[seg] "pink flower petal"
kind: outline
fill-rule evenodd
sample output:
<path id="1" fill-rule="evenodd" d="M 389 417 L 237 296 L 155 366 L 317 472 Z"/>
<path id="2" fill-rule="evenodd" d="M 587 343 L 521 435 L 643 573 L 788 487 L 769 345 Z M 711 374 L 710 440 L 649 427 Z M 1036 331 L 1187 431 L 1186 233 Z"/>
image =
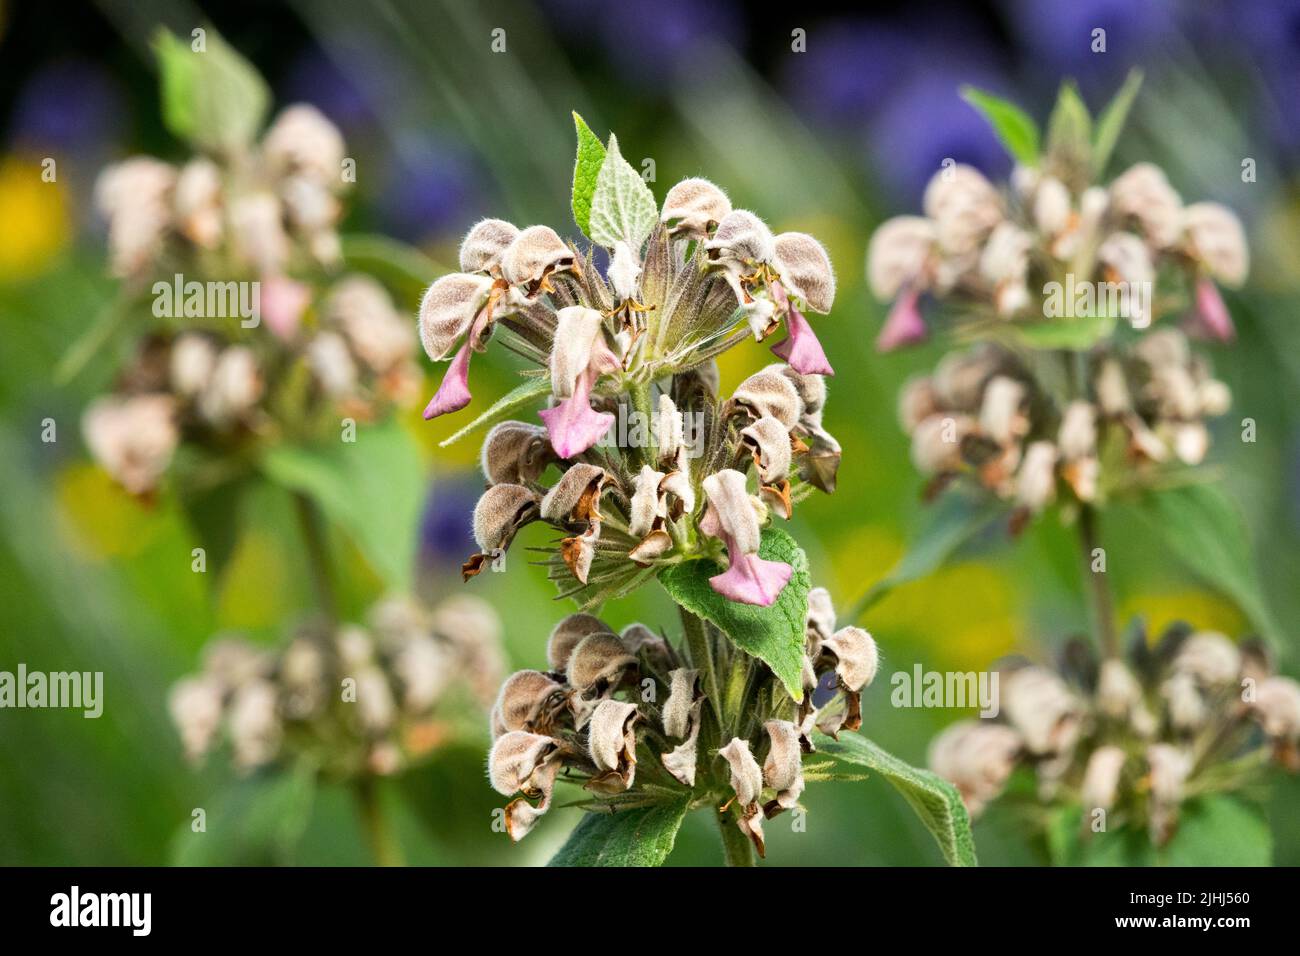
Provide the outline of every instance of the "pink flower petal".
<path id="1" fill-rule="evenodd" d="M 571 458 L 591 448 L 607 433 L 614 422 L 614 415 L 610 413 L 598 413 L 590 407 L 589 398 L 595 375 L 589 370 L 579 377 L 573 395 L 551 408 L 542 410 L 538 413 L 546 425 L 552 446 L 558 456 L 563 459 Z"/>
<path id="2" fill-rule="evenodd" d="M 770 348 L 773 353 L 784 360 L 796 373 L 803 374 L 834 375 L 833 369 L 830 365 L 817 337 L 806 319 L 797 309 L 790 305 L 786 313 L 788 338 Z"/>
<path id="3" fill-rule="evenodd" d="M 766 607 L 774 603 L 792 576 L 793 570 L 786 563 L 762 559 L 756 554 L 737 554 L 734 548 L 729 548 L 730 566 L 727 571 L 709 579 L 710 584 L 716 592 L 731 600 L 741 603 Z"/>
<path id="4" fill-rule="evenodd" d="M 310 286 L 280 275 L 276 275 L 260 280 L 260 314 L 273 334 L 286 341 L 292 338 L 312 297 Z"/>
<path id="5" fill-rule="evenodd" d="M 425 409 L 423 415 L 426 421 L 448 413 L 460 410 L 469 404 L 472 396 L 468 386 L 468 372 L 471 350 L 471 336 L 466 339 L 448 368 L 438 390 Z"/>
<path id="6" fill-rule="evenodd" d="M 1233 341 L 1235 335 L 1235 328 L 1227 308 L 1218 289 L 1213 280 L 1207 277 L 1200 277 L 1197 282 L 1195 290 L 1195 303 L 1192 321 L 1194 328 L 1221 342 Z"/>
<path id="7" fill-rule="evenodd" d="M 880 352 L 887 352 L 923 340 L 927 334 L 926 326 L 917 304 L 920 292 L 910 288 L 904 288 L 894 303 L 876 341 L 876 349 Z"/>

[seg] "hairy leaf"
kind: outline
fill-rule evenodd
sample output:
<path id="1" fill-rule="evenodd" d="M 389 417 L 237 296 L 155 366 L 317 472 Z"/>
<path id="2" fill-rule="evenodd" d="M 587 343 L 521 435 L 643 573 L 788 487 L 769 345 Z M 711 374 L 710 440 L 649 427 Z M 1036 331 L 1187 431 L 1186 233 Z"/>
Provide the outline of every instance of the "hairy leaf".
<path id="1" fill-rule="evenodd" d="M 1132 106 L 1143 82 L 1143 72 L 1138 69 L 1132 69 L 1116 95 L 1100 114 L 1094 129 L 1094 138 L 1092 155 L 1094 175 L 1100 176 L 1104 172 L 1126 122 Z"/>
<path id="2" fill-rule="evenodd" d="M 330 521 L 347 532 L 367 560 L 393 590 L 409 588 L 416 540 L 411 529 L 416 526 L 424 493 L 423 469 L 415 440 L 395 421 L 358 430 L 355 443 L 338 442 L 310 447 L 285 445 L 270 449 L 261 461 L 264 474 L 279 485 L 313 498 Z"/>
<path id="3" fill-rule="evenodd" d="M 593 195 L 596 189 L 598 177 L 606 156 L 605 147 L 578 113 L 573 112 L 577 138 L 577 151 L 573 176 L 572 207 L 576 223 L 585 235 L 590 236 L 590 221 Z"/>
<path id="4" fill-rule="evenodd" d="M 777 528 L 763 530 L 759 554 L 764 559 L 783 562 L 791 566 L 793 574 L 776 601 L 769 608 L 733 602 L 714 590 L 708 580 L 725 570 L 712 560 L 698 559 L 666 567 L 659 575 L 660 581 L 674 601 L 699 617 L 709 620 L 723 631 L 737 646 L 766 663 L 783 683 L 795 701 L 802 700 L 802 668 L 810 574 L 806 555 L 789 534 Z"/>
<path id="5" fill-rule="evenodd" d="M 653 229 L 658 217 L 657 205 L 653 194 L 640 175 L 621 155 L 616 137 L 611 134 L 608 149 L 600 170 L 591 202 L 590 227 L 589 233 L 592 241 L 611 249 L 619 240 L 624 241 L 636 252 Z"/>
<path id="6" fill-rule="evenodd" d="M 676 836 L 687 811 L 688 800 L 684 798 L 651 806 L 621 810 L 613 813 L 589 812 L 572 832 L 564 845 L 549 862 L 548 866 L 627 866 L 650 867 L 662 865 L 673 848 Z"/>
<path id="7" fill-rule="evenodd" d="M 872 770 L 884 777 L 906 800 L 935 839 L 946 861 L 953 866 L 978 866 L 968 812 L 956 788 L 950 783 L 929 770 L 913 767 L 858 733 L 845 732 L 836 740 L 821 734 L 816 735 L 816 748 L 846 762 Z"/>
<path id="8" fill-rule="evenodd" d="M 548 377 L 530 377 L 507 393 L 469 423 L 439 443 L 439 447 L 446 447 L 464 438 L 478 430 L 490 426 L 508 418 L 522 408 L 550 393 L 551 387 Z"/>
<path id="9" fill-rule="evenodd" d="M 1036 124 L 1022 109 L 1007 101 L 971 86 L 963 86 L 960 94 L 983 116 L 993 129 L 999 140 L 1013 158 L 1027 166 L 1037 166 L 1039 158 L 1039 134 Z"/>
<path id="10" fill-rule="evenodd" d="M 1156 540 L 1161 540 L 1188 569 L 1208 586 L 1233 601 L 1269 639 L 1275 639 L 1279 632 L 1263 595 L 1242 514 L 1218 486 L 1201 483 L 1146 494 L 1134 511 Z"/>

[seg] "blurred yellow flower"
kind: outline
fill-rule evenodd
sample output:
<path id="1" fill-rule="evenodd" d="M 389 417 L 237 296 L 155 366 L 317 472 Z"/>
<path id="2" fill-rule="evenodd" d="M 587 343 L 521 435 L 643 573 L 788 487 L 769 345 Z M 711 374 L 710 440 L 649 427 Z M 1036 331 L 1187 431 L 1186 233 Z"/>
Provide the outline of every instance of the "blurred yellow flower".
<path id="1" fill-rule="evenodd" d="M 43 178 L 42 159 L 32 156 L 9 155 L 0 160 L 0 220 L 5 226 L 0 232 L 0 281 L 16 281 L 39 275 L 68 243 L 71 232 L 66 190 L 61 181 L 46 182 Z"/>

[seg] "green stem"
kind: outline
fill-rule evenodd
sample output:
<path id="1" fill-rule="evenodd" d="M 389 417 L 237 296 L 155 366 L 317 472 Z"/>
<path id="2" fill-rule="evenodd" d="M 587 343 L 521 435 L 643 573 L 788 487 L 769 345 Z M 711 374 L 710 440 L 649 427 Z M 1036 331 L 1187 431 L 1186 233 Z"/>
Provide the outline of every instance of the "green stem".
<path id="1" fill-rule="evenodd" d="M 712 651 L 705 623 L 698 617 L 683 607 L 678 606 L 692 666 L 699 672 L 702 687 L 720 727 L 722 726 L 722 703 Z"/>
<path id="2" fill-rule="evenodd" d="M 646 382 L 630 386 L 629 393 L 634 409 L 637 413 L 646 439 L 644 447 L 639 450 L 643 463 L 654 467 L 656 457 L 653 434 L 654 410 L 652 404 L 652 386 L 650 382 Z"/>
<path id="3" fill-rule="evenodd" d="M 732 816 L 726 813 L 719 813 L 716 815 L 723 846 L 724 858 L 726 866 L 751 867 L 755 865 L 753 845 L 748 836 L 740 830 Z"/>
<path id="4" fill-rule="evenodd" d="M 338 621 L 338 607 L 325 536 L 324 521 L 317 505 L 303 493 L 294 493 L 294 499 L 318 605 L 331 621 Z"/>
<path id="5" fill-rule="evenodd" d="M 367 844 L 376 865 L 386 867 L 405 866 L 402 853 L 384 812 L 377 783 L 373 776 L 364 774 L 356 780 L 355 789 L 358 811 Z"/>
<path id="6" fill-rule="evenodd" d="M 1082 505 L 1078 523 L 1083 575 L 1098 645 L 1104 658 L 1118 657 L 1118 640 L 1116 636 L 1113 603 L 1105 571 L 1093 571 L 1093 552 L 1100 547 L 1099 541 L 1098 512 L 1090 505 Z"/>

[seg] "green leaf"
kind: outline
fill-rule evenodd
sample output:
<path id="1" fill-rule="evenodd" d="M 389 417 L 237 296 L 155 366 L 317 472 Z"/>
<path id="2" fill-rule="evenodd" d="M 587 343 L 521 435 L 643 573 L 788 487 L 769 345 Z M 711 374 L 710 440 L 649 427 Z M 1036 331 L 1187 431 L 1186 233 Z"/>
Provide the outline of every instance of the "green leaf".
<path id="1" fill-rule="evenodd" d="M 946 861 L 952 866 L 978 866 L 969 816 L 956 788 L 950 783 L 929 770 L 913 767 L 858 733 L 845 732 L 836 740 L 818 733 L 816 737 L 816 748 L 845 762 L 872 770 L 884 777 L 906 800 L 935 839 Z"/>
<path id="2" fill-rule="evenodd" d="M 770 527 L 762 532 L 759 554 L 762 559 L 784 562 L 792 567 L 793 574 L 776 601 L 769 608 L 733 602 L 712 589 L 708 579 L 721 573 L 724 569 L 711 559 L 697 559 L 666 567 L 659 574 L 659 580 L 675 602 L 719 627 L 737 646 L 769 666 L 796 701 L 802 700 L 802 670 L 805 640 L 805 622 L 810 579 L 807 556 L 791 536 L 781 529 Z"/>
<path id="3" fill-rule="evenodd" d="M 596 190 L 598 177 L 606 157 L 606 149 L 576 110 L 573 114 L 577 137 L 577 151 L 573 176 L 572 207 L 576 223 L 585 235 L 590 236 L 590 221 L 593 196 Z"/>
<path id="4" fill-rule="evenodd" d="M 285 488 L 308 495 L 319 505 L 328 519 L 346 532 L 386 584 L 396 590 L 409 589 L 416 540 L 414 534 L 424 493 L 423 469 L 415 440 L 395 420 L 385 424 L 357 430 L 356 442 L 339 442 L 309 447 L 286 445 L 270 449 L 261 460 L 265 476 Z"/>
<path id="5" fill-rule="evenodd" d="M 974 87 L 968 85 L 961 88 L 961 96 L 983 116 L 993 129 L 999 140 L 1013 158 L 1027 166 L 1036 166 L 1039 158 L 1039 132 L 1035 123 L 1026 113 L 1014 104 Z"/>
<path id="6" fill-rule="evenodd" d="M 588 812 L 572 833 L 564 845 L 549 862 L 548 866 L 627 866 L 650 867 L 662 865 L 674 846 L 676 835 L 686 814 L 689 801 L 684 798 L 674 801 L 613 812 Z"/>
<path id="7" fill-rule="evenodd" d="M 269 88 L 254 67 L 222 39 L 215 29 L 205 25 L 205 49 L 198 50 L 165 30 L 160 30 L 154 42 L 160 69 L 160 84 L 164 121 L 170 131 L 201 149 L 230 155 L 245 150 L 254 142 L 265 121 L 271 100 Z"/>
<path id="8" fill-rule="evenodd" d="M 1113 334 L 1117 319 L 1113 316 L 1082 316 L 1051 321 L 1008 324 L 1008 330 L 1014 338 L 1026 347 L 1043 350 L 1088 351 L 1099 342 Z"/>
<path id="9" fill-rule="evenodd" d="M 1256 807 L 1232 796 L 1217 794 L 1200 797 L 1184 804 L 1180 811 L 1178 827 L 1173 837 L 1161 852 L 1161 863 L 1170 866 L 1269 866 L 1272 862 L 1272 838 L 1265 815 Z"/>
<path id="10" fill-rule="evenodd" d="M 1201 483 L 1148 493 L 1133 510 L 1155 540 L 1162 540 L 1168 548 L 1191 572 L 1208 586 L 1234 602 L 1268 638 L 1275 639 L 1280 633 L 1265 600 L 1241 513 L 1218 486 Z"/>
<path id="11" fill-rule="evenodd" d="M 1215 794 L 1191 799 L 1180 808 L 1178 826 L 1170 840 L 1164 847 L 1154 847 L 1145 829 L 1126 827 L 1100 832 L 1091 832 L 1080 806 L 1065 807 L 1053 815 L 1047 833 L 1049 852 L 1054 866 L 1270 866 L 1272 859 L 1272 837 L 1264 814 L 1255 806 L 1232 796 Z"/>
<path id="12" fill-rule="evenodd" d="M 1048 123 L 1045 153 L 1055 175 L 1074 188 L 1081 188 L 1089 182 L 1092 160 L 1092 118 L 1073 81 L 1066 81 L 1061 87 Z"/>
<path id="13" fill-rule="evenodd" d="M 964 545 L 1007 513 L 1008 506 L 1000 500 L 987 496 L 975 496 L 958 489 L 952 489 L 927 508 L 919 529 L 902 557 L 884 577 L 875 583 L 844 617 L 845 621 L 855 621 L 897 586 L 919 579 L 937 570 Z"/>
<path id="14" fill-rule="evenodd" d="M 345 235 L 340 237 L 343 260 L 348 268 L 371 275 L 409 301 L 418 302 L 425 289 L 430 285 L 434 278 L 452 271 L 439 265 L 417 248 L 382 235 Z"/>
<path id="15" fill-rule="evenodd" d="M 304 763 L 290 770 L 267 773 L 235 784 L 205 803 L 205 832 L 194 832 L 188 819 L 176 833 L 171 848 L 173 864 L 181 866 L 266 866 L 292 863 L 291 856 L 310 820 L 316 791 L 316 771 L 311 765 Z"/>
<path id="16" fill-rule="evenodd" d="M 1116 95 L 1100 114 L 1094 130 L 1094 138 L 1092 154 L 1093 171 L 1098 177 L 1104 172 L 1126 122 L 1132 106 L 1143 82 L 1143 72 L 1138 69 L 1133 69 Z"/>
<path id="17" fill-rule="evenodd" d="M 181 509 L 194 533 L 196 544 L 204 549 L 207 572 L 211 575 L 214 585 L 218 586 L 238 544 L 243 524 L 244 504 L 252 479 L 246 474 L 208 486 L 185 490 L 178 497 Z"/>
<path id="18" fill-rule="evenodd" d="M 600 168 L 591 202 L 589 233 L 592 240 L 602 246 L 612 249 L 619 240 L 625 242 L 636 252 L 653 229 L 658 217 L 657 205 L 653 194 L 640 175 L 621 155 L 616 137 L 611 134 L 606 156 Z"/>
<path id="19" fill-rule="evenodd" d="M 518 385 L 469 423 L 439 443 L 439 447 L 447 447 L 478 430 L 506 419 L 525 406 L 550 393 L 551 387 L 548 377 L 531 377 Z"/>

